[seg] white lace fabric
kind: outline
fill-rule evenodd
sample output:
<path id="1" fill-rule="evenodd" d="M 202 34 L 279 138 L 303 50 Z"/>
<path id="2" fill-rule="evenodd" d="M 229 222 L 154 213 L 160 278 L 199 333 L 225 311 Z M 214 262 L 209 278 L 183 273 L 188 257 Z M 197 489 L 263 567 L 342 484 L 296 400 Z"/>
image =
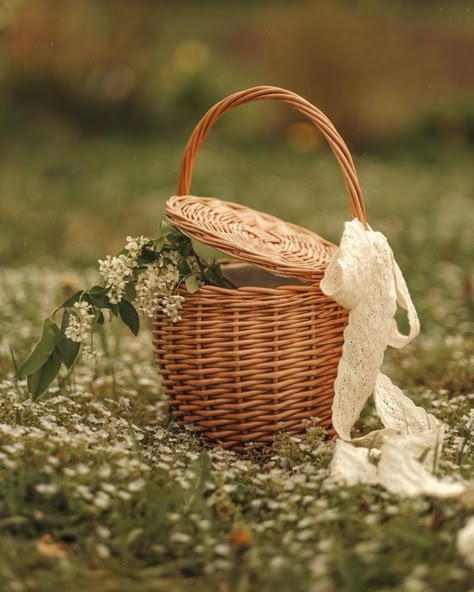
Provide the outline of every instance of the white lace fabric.
<path id="1" fill-rule="evenodd" d="M 404 433 L 413 433 L 436 427 L 436 419 L 417 406 L 379 370 L 383 362 L 384 352 L 388 345 L 399 348 L 409 343 L 419 332 L 419 321 L 402 274 L 394 259 L 392 251 L 383 233 L 366 230 L 357 219 L 346 223 L 340 246 L 329 265 L 321 284 L 322 291 L 350 311 L 348 324 L 344 334 L 344 344 L 335 385 L 335 395 L 333 405 L 333 425 L 338 435 L 345 440 L 351 440 L 351 431 L 369 397 L 373 394 L 377 412 L 385 427 Z M 407 310 L 410 330 L 407 336 L 400 334 L 394 318 L 398 305 Z"/>
<path id="2" fill-rule="evenodd" d="M 331 467 L 330 482 L 377 484 L 398 495 L 410 496 L 423 494 L 439 497 L 460 497 L 473 487 L 465 482 L 448 482 L 437 479 L 432 473 L 443 441 L 443 427 L 435 417 L 416 405 L 380 371 L 387 346 L 401 348 L 418 335 L 420 327 L 416 311 L 409 294 L 405 281 L 384 235 L 365 228 L 357 219 L 346 223 L 340 246 L 330 263 L 321 284 L 322 291 L 349 311 L 349 321 L 344 333 L 344 343 L 336 380 L 332 414 L 333 426 L 341 439 L 337 441 Z M 369 396 L 374 397 L 376 411 L 385 427 L 358 438 L 351 439 L 351 432 Z M 401 335 L 394 318 L 398 305 L 406 310 L 410 328 L 408 335 Z"/>

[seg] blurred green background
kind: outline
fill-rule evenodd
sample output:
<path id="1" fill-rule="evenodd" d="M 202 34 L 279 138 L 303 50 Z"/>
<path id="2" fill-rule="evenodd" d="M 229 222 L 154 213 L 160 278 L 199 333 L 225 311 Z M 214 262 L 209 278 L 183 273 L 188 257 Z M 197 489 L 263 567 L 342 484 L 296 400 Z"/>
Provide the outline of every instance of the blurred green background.
<path id="1" fill-rule="evenodd" d="M 0 265 L 91 265 L 98 258 L 120 249 L 126 234 L 156 235 L 165 200 L 174 192 L 180 155 L 193 126 L 209 107 L 228 93 L 258 84 L 272 84 L 290 88 L 317 105 L 332 119 L 354 154 L 372 226 L 386 233 L 416 295 L 438 292 L 464 304 L 472 299 L 470 263 L 472 257 L 474 112 L 474 12 L 471 2 L 456 0 L 434 1 L 258 1 L 51 0 L 0 0 Z M 262 102 L 235 110 L 218 123 L 202 149 L 197 162 L 193 193 L 238 201 L 305 225 L 337 243 L 349 212 L 342 180 L 331 153 L 312 126 L 286 106 Z"/>

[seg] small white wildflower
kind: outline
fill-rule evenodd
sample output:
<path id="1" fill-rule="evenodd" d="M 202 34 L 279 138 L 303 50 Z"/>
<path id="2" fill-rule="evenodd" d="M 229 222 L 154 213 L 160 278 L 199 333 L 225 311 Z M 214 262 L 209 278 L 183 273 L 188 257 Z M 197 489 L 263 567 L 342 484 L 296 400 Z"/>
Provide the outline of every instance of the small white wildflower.
<path id="1" fill-rule="evenodd" d="M 426 592 L 426 582 L 410 575 L 403 580 L 403 588 L 404 592 Z"/>
<path id="2" fill-rule="evenodd" d="M 100 543 L 96 545 L 96 551 L 100 558 L 104 559 L 108 559 L 110 556 L 110 551 L 108 547 L 102 543 Z"/>
<path id="3" fill-rule="evenodd" d="M 214 550 L 217 555 L 226 556 L 230 554 L 231 548 L 229 544 L 225 543 L 220 543 L 215 546 Z"/>
<path id="4" fill-rule="evenodd" d="M 312 517 L 308 516 L 303 518 L 298 522 L 297 527 L 297 528 L 301 529 L 305 529 L 313 525 L 314 524 L 314 520 Z"/>
<path id="5" fill-rule="evenodd" d="M 115 485 L 106 482 L 101 485 L 101 488 L 106 492 L 110 494 L 114 494 L 116 492 L 117 488 Z"/>
<path id="6" fill-rule="evenodd" d="M 13 470 L 17 467 L 17 465 L 16 461 L 8 458 L 3 458 L 2 461 L 3 465 L 8 469 Z"/>
<path id="7" fill-rule="evenodd" d="M 283 567 L 287 564 L 287 559 L 284 557 L 277 555 L 272 558 L 270 562 L 270 568 L 273 569 L 277 570 L 282 568 Z"/>
<path id="8" fill-rule="evenodd" d="M 58 486 L 50 483 L 51 484 L 37 484 L 35 487 L 36 491 L 41 494 L 47 496 L 51 496 L 58 492 Z"/>
<path id="9" fill-rule="evenodd" d="M 177 531 L 179 532 L 174 532 L 170 537 L 170 541 L 173 543 L 177 543 L 186 544 L 192 541 L 191 537 L 188 534 L 184 533 Z"/>
<path id="10" fill-rule="evenodd" d="M 314 535 L 314 531 L 310 529 L 305 529 L 300 531 L 298 531 L 296 536 L 297 540 L 302 541 L 302 542 L 307 541 L 313 537 Z"/>
<path id="11" fill-rule="evenodd" d="M 111 532 L 107 527 L 100 525 L 99 524 L 96 528 L 96 531 L 99 537 L 106 539 L 110 538 L 111 534 Z"/>
<path id="12" fill-rule="evenodd" d="M 110 496 L 106 493 L 102 491 L 98 491 L 93 502 L 95 506 L 99 508 L 100 509 L 104 509 L 104 510 L 108 508 L 110 504 Z"/>
<path id="13" fill-rule="evenodd" d="M 92 500 L 93 496 L 89 488 L 89 487 L 80 484 L 76 486 L 77 491 L 81 497 L 88 501 Z"/>
<path id="14" fill-rule="evenodd" d="M 3 445 L 2 447 L 4 451 L 8 453 L 9 454 L 16 454 L 14 453 L 18 450 L 17 449 L 15 445 Z"/>
<path id="15" fill-rule="evenodd" d="M 85 361 L 91 363 L 96 361 L 100 359 L 103 355 L 103 353 L 99 350 L 93 346 L 89 345 L 85 346 L 84 346 L 82 351 L 82 355 Z"/>
<path id="16" fill-rule="evenodd" d="M 140 491 L 144 488 L 146 483 L 144 479 L 143 478 L 139 478 L 130 482 L 128 486 L 128 490 L 131 492 L 136 492 Z"/>
<path id="17" fill-rule="evenodd" d="M 458 532 L 456 544 L 458 552 L 462 555 L 467 565 L 474 567 L 474 517 L 471 517 L 467 522 L 465 526 Z"/>
<path id="18" fill-rule="evenodd" d="M 79 475 L 85 475 L 89 473 L 90 471 L 90 467 L 83 463 L 79 463 L 76 467 L 76 470 Z"/>
<path id="19" fill-rule="evenodd" d="M 318 550 L 324 553 L 325 552 L 327 552 L 332 549 L 333 543 L 331 539 L 323 539 L 318 542 L 317 546 Z"/>

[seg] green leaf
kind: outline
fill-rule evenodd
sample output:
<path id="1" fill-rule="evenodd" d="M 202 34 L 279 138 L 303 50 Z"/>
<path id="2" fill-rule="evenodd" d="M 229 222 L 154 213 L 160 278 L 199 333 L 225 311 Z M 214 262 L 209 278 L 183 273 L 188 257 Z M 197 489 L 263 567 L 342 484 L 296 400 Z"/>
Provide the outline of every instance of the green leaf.
<path id="1" fill-rule="evenodd" d="M 59 342 L 57 348 L 57 352 L 61 362 L 68 368 L 71 368 L 80 350 L 80 343 L 73 341 L 66 337 L 65 332 L 69 324 L 71 313 L 66 310 L 63 314 L 61 326 Z"/>
<path id="2" fill-rule="evenodd" d="M 153 249 L 154 247 L 155 252 L 159 253 L 163 247 L 165 243 L 166 239 L 166 235 L 162 235 L 152 241 Z"/>
<path id="3" fill-rule="evenodd" d="M 199 278 L 197 274 L 194 274 L 187 277 L 186 276 L 185 283 L 186 289 L 192 294 L 196 292 L 200 287 L 200 283 Z"/>
<path id="4" fill-rule="evenodd" d="M 206 269 L 205 274 L 205 278 L 209 284 L 218 286 L 222 287 L 226 287 L 226 281 L 222 273 L 221 266 L 217 264 L 213 265 Z"/>
<path id="5" fill-rule="evenodd" d="M 191 238 L 192 247 L 194 251 L 200 258 L 213 261 L 218 260 L 224 258 L 229 258 L 229 255 L 221 252 L 201 242 Z"/>
<path id="6" fill-rule="evenodd" d="M 137 259 L 137 264 L 139 268 L 147 265 L 157 260 L 159 256 L 158 254 L 151 250 L 147 250 L 142 251 L 142 252 Z"/>
<path id="7" fill-rule="evenodd" d="M 110 290 L 110 287 L 105 288 L 101 286 L 95 286 L 90 289 L 87 295 L 91 303 L 97 308 L 105 308 L 110 309 L 111 305 L 107 295 Z"/>
<path id="8" fill-rule="evenodd" d="M 97 308 L 103 308 L 110 309 L 111 305 L 108 299 L 107 295 L 101 295 L 97 296 L 93 294 L 90 294 L 90 299 L 92 304 Z"/>
<path id="9" fill-rule="evenodd" d="M 177 268 L 181 276 L 186 276 L 191 273 L 191 269 L 189 265 L 186 260 L 186 259 L 181 258 L 179 262 L 178 263 Z"/>
<path id="10" fill-rule="evenodd" d="M 28 376 L 27 379 L 28 389 L 33 399 L 34 400 L 44 393 L 56 377 L 59 372 L 61 366 L 61 362 L 55 350 L 46 361 L 35 373 Z"/>
<path id="11" fill-rule="evenodd" d="M 132 302 L 136 297 L 136 292 L 135 285 L 133 281 L 129 281 L 125 286 L 124 290 L 125 298 L 127 301 Z"/>
<path id="12" fill-rule="evenodd" d="M 137 335 L 139 331 L 139 318 L 138 314 L 136 310 L 132 304 L 126 300 L 122 299 L 119 304 L 119 311 L 120 317 L 124 323 L 131 331 L 135 335 Z"/>
<path id="13" fill-rule="evenodd" d="M 59 341 L 60 331 L 57 325 L 49 318 L 44 321 L 42 335 L 41 337 L 28 357 L 19 368 L 17 376 L 19 379 L 23 379 L 39 370 L 46 362 L 54 350 Z"/>
<path id="14" fill-rule="evenodd" d="M 97 296 L 100 296 L 106 294 L 110 291 L 110 287 L 106 287 L 98 285 L 96 285 L 89 289 L 89 294 L 93 294 Z"/>
<path id="15" fill-rule="evenodd" d="M 161 223 L 160 228 L 162 235 L 167 236 L 170 234 L 179 234 L 179 231 L 176 226 L 172 225 L 172 224 L 165 220 L 162 220 Z"/>
<path id="16" fill-rule="evenodd" d="M 70 297 L 62 304 L 62 308 L 65 308 L 72 307 L 75 303 L 80 301 L 85 292 L 84 290 L 80 290 L 75 293 Z"/>
<path id="17" fill-rule="evenodd" d="M 105 320 L 104 314 L 101 312 L 100 312 L 97 317 L 96 320 L 96 324 L 99 325 L 103 325 Z"/>

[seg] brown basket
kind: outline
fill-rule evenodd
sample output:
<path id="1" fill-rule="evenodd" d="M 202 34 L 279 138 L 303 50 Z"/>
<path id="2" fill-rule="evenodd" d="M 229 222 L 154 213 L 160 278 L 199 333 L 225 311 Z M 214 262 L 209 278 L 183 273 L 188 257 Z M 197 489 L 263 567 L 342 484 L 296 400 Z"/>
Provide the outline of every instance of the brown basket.
<path id="1" fill-rule="evenodd" d="M 186 234 L 240 260 L 287 279 L 276 287 L 245 286 L 234 290 L 205 285 L 192 295 L 185 294 L 181 321 L 174 324 L 159 312 L 153 323 L 154 351 L 173 414 L 178 421 L 193 424 L 213 443 L 240 450 L 250 443 L 269 444 L 277 433 L 283 431 L 293 434 L 304 432 L 308 419 L 317 418 L 319 424 L 331 431 L 331 408 L 347 313 L 344 309 L 322 293 L 319 282 L 336 247 L 312 232 L 251 209 L 210 198 L 202 198 L 189 195 L 193 164 L 198 149 L 214 122 L 227 110 L 252 100 L 271 99 L 286 102 L 309 118 L 327 140 L 341 168 L 349 195 L 352 214 L 366 224 L 364 202 L 351 156 L 344 142 L 327 117 L 304 99 L 289 91 L 274 87 L 261 86 L 236 93 L 215 104 L 196 126 L 185 149 L 181 165 L 177 194 L 166 203 L 166 216 Z"/>

